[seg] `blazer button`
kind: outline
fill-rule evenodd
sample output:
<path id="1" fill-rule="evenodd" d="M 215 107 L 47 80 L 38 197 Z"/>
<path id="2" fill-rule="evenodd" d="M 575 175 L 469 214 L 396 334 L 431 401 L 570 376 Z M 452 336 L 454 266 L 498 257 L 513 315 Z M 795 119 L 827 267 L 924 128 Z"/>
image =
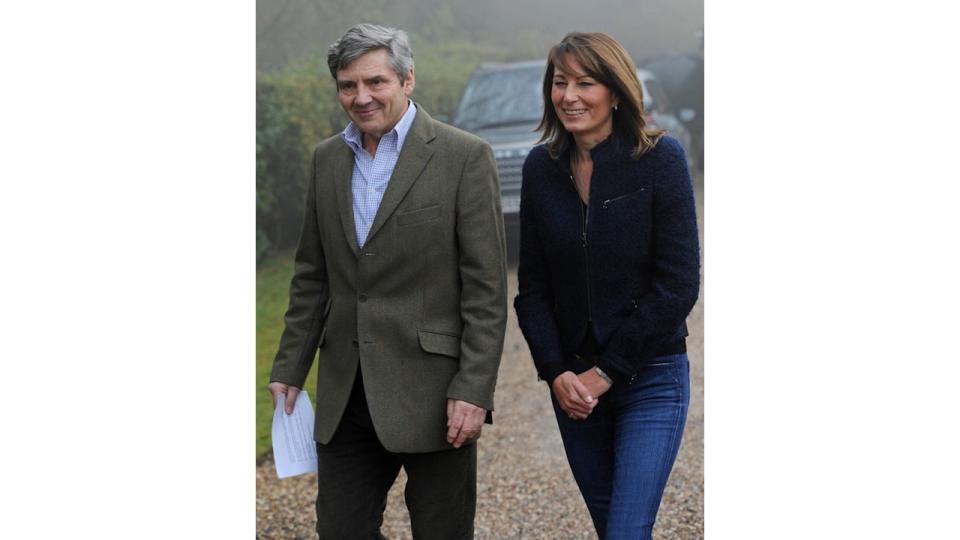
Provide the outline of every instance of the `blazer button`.
<path id="1" fill-rule="evenodd" d="M 367 296 L 362 294 L 358 297 L 359 302 L 364 302 L 367 300 Z"/>

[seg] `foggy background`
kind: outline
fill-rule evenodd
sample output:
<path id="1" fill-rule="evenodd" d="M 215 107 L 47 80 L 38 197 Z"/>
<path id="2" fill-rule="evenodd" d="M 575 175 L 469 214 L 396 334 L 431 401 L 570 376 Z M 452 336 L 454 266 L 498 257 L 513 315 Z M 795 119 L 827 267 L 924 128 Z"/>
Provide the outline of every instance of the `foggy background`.
<path id="1" fill-rule="evenodd" d="M 417 85 L 412 97 L 434 117 L 451 119 L 469 74 L 482 62 L 540 59 L 569 31 L 606 31 L 623 44 L 641 67 L 644 60 L 658 55 L 680 53 L 702 58 L 703 0 L 359 0 L 352 2 L 325 0 L 261 0 L 257 2 L 257 264 L 295 244 L 298 236 L 308 164 L 315 144 L 342 129 L 347 120 L 336 99 L 325 57 L 327 47 L 353 25 L 363 21 L 407 30 L 414 50 Z"/>
<path id="2" fill-rule="evenodd" d="M 676 51 L 692 52 L 700 49 L 697 33 L 703 26 L 703 0 L 403 0 L 360 0 L 352 2 L 337 2 L 325 0 L 262 0 L 257 2 L 257 71 L 274 71 L 317 51 L 322 51 L 353 24 L 367 22 L 402 28 L 410 34 L 416 55 L 424 45 L 435 41 L 458 40 L 495 49 L 508 61 L 544 57 L 549 47 L 570 31 L 604 31 L 614 36 L 637 59 L 657 53 Z"/>

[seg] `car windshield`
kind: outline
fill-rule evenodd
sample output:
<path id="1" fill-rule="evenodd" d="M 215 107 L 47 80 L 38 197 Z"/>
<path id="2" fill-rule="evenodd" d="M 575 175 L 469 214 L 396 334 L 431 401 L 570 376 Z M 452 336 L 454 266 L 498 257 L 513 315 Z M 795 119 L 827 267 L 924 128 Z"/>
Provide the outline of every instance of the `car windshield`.
<path id="1" fill-rule="evenodd" d="M 528 67 L 481 72 L 476 73 L 469 82 L 466 88 L 456 117 L 455 124 L 465 129 L 470 130 L 527 123 L 538 122 L 543 115 L 542 106 L 541 87 L 544 67 L 537 65 Z"/>

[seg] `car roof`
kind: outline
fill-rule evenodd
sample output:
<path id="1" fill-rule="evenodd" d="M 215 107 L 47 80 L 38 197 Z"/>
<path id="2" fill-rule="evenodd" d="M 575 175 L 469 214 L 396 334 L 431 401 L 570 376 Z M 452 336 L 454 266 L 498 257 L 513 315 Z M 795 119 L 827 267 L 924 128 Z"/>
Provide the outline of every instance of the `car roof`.
<path id="1" fill-rule="evenodd" d="M 483 62 L 477 68 L 477 70 L 490 71 L 495 71 L 513 69 L 525 69 L 535 67 L 544 67 L 546 63 L 546 58 L 542 59 L 510 62 Z M 655 73 L 640 67 L 637 71 L 638 77 L 643 80 L 656 79 Z"/>
<path id="2" fill-rule="evenodd" d="M 540 59 L 538 60 L 532 60 L 513 62 L 483 62 L 478 66 L 477 70 L 490 71 L 496 71 L 512 69 L 526 69 L 534 67 L 538 67 L 543 68 L 546 63 L 546 59 Z"/>
<path id="3" fill-rule="evenodd" d="M 544 67 L 546 63 L 546 58 L 541 59 L 509 62 L 483 62 L 476 68 L 475 72 L 486 72 L 527 69 Z M 636 71 L 642 87 L 644 99 L 644 105 L 648 106 L 652 103 L 653 96 L 649 95 L 646 82 L 650 80 L 656 80 L 656 76 L 651 71 L 641 68 Z"/>

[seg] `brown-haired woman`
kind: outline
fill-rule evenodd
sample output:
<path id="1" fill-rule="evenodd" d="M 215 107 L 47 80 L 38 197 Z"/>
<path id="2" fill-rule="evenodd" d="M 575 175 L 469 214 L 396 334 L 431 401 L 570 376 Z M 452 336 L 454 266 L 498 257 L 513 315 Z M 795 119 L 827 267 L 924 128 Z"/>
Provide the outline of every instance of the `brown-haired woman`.
<path id="1" fill-rule="evenodd" d="M 633 61 L 619 43 L 604 33 L 571 33 L 550 50 L 543 83 L 544 111 L 540 127 L 545 143 L 532 150 L 523 166 L 519 292 L 514 305 L 540 377 L 550 384 L 557 421 L 571 468 L 601 539 L 650 538 L 661 497 L 679 448 L 689 401 L 689 368 L 685 345 L 685 321 L 699 294 L 699 249 L 693 191 L 684 153 L 678 142 L 644 122 L 641 88 Z"/>

